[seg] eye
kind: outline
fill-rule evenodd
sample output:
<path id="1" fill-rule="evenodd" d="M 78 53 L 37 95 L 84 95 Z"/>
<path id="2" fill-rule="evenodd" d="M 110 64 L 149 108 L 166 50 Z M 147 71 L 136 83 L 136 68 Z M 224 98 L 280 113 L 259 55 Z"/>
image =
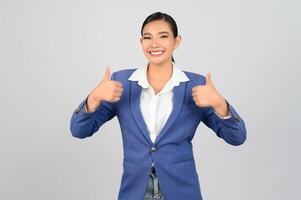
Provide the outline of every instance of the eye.
<path id="1" fill-rule="evenodd" d="M 167 38 L 169 36 L 165 35 L 162 35 L 161 38 Z"/>
<path id="2" fill-rule="evenodd" d="M 152 39 L 149 37 L 143 37 L 143 39 Z"/>

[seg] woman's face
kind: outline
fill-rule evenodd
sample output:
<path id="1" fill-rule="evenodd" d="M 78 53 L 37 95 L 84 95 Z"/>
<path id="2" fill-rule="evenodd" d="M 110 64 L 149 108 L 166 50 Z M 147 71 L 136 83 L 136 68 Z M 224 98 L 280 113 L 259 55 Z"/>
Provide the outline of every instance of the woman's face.
<path id="1" fill-rule="evenodd" d="M 157 20 L 149 23 L 144 26 L 142 34 L 143 34 L 140 40 L 141 44 L 144 54 L 149 61 L 150 63 L 159 64 L 165 63 L 167 62 L 171 62 L 173 51 L 173 50 L 179 46 L 181 39 L 182 38 L 178 35 L 175 39 L 168 23 L 162 20 Z"/>

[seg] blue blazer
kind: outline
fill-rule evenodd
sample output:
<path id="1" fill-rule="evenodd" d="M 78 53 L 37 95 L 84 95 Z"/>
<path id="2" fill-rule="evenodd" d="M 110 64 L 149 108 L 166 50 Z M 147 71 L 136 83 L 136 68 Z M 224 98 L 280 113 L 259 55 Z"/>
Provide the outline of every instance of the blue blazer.
<path id="1" fill-rule="evenodd" d="M 231 145 L 242 145 L 246 139 L 246 130 L 244 121 L 235 110 L 232 105 L 227 102 L 232 117 L 228 119 L 219 118 L 211 107 L 199 108 L 194 102 L 192 96 L 192 88 L 197 85 L 201 85 L 205 84 L 205 77 L 199 74 L 183 71 L 191 81 L 182 82 L 177 86 L 173 88 L 173 109 L 166 123 L 154 142 L 151 141 L 146 124 L 143 118 L 140 108 L 140 96 L 142 89 L 137 83 L 137 81 L 129 81 L 128 79 L 135 69 L 127 69 L 112 73 L 111 80 L 117 80 L 123 84 L 123 92 L 120 101 L 112 103 L 104 101 L 100 104 L 96 111 L 87 114 L 84 109 L 87 98 L 87 96 L 81 103 L 73 113 L 70 123 L 70 129 L 73 136 L 79 138 L 84 138 L 92 136 L 106 122 L 117 116 L 120 125 L 122 136 L 124 154 L 123 165 L 123 173 L 119 190 L 118 200 L 142 200 L 146 191 L 151 169 L 152 161 L 154 162 L 160 187 L 165 200 L 202 200 L 201 191 L 193 153 L 192 142 L 198 125 L 202 122 L 216 133 L 216 135 Z"/>

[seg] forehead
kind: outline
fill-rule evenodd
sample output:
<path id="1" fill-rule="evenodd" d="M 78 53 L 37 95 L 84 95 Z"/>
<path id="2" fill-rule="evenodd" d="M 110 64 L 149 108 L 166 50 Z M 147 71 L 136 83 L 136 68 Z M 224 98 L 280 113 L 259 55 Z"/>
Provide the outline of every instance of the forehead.
<path id="1" fill-rule="evenodd" d="M 156 20 L 154 21 L 153 21 L 145 25 L 143 29 L 143 35 L 144 33 L 157 34 L 161 32 L 166 32 L 171 33 L 171 31 L 170 27 L 168 23 L 162 20 Z"/>

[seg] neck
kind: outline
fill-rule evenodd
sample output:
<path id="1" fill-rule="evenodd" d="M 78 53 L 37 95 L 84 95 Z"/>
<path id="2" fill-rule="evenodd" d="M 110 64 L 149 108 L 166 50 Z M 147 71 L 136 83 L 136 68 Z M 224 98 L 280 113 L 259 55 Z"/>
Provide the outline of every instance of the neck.
<path id="1" fill-rule="evenodd" d="M 167 63 L 163 63 L 157 64 L 149 63 L 148 67 L 147 74 L 149 80 L 157 80 L 159 81 L 166 80 L 166 81 L 170 79 L 172 75 L 173 71 L 173 63 L 171 62 L 165 62 Z"/>

